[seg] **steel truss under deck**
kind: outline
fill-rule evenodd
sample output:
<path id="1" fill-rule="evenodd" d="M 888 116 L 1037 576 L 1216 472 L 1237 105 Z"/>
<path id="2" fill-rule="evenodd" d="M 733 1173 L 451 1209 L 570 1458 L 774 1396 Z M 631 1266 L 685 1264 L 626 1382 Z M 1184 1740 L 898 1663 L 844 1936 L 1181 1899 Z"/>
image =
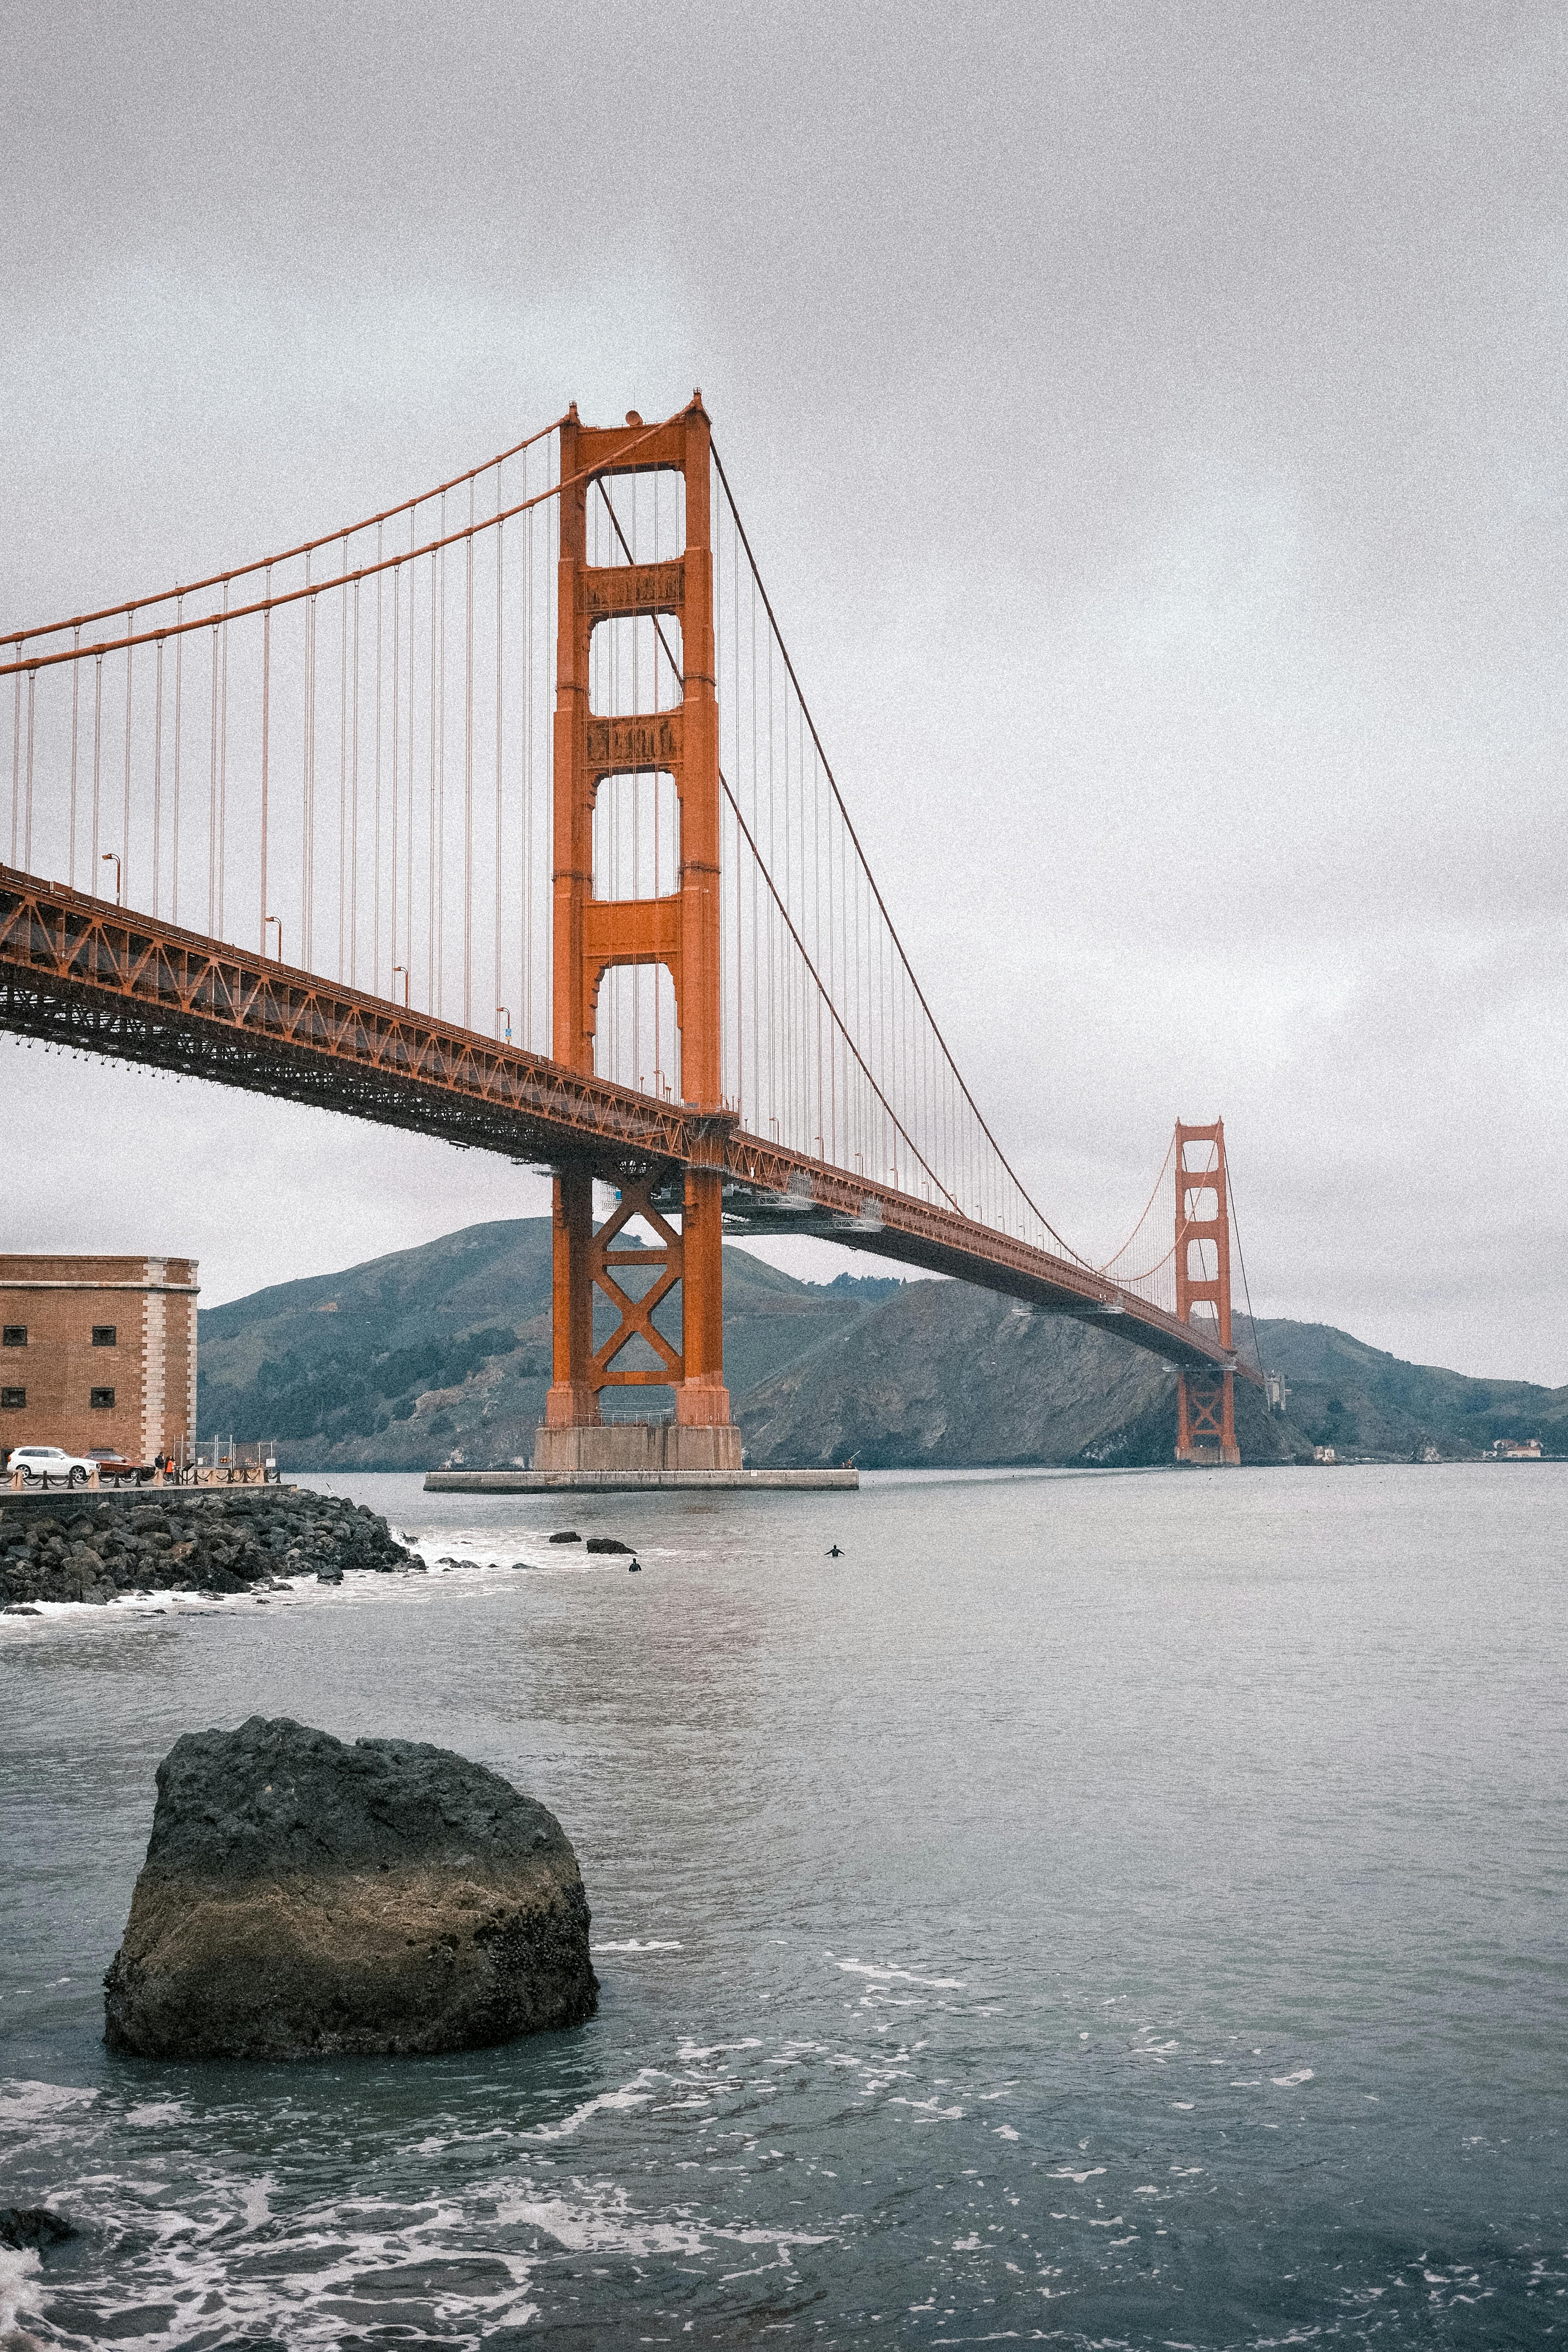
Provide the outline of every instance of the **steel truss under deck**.
<path id="1" fill-rule="evenodd" d="M 687 1169 L 721 1171 L 725 1231 L 735 1235 L 807 1233 L 1014 1297 L 1040 1309 L 1094 1322 L 1182 1367 L 1228 1370 L 1256 1381 L 1258 1375 L 1205 1333 L 1089 1268 L 931 1202 L 743 1133 L 733 1112 L 704 1113 L 569 1070 L 559 1062 L 141 914 L 0 865 L 0 1026 L 23 1035 L 323 1108 L 504 1155 L 521 1164 L 589 1171 L 609 1182 L 647 1181 L 655 1206 L 676 1204 Z"/>

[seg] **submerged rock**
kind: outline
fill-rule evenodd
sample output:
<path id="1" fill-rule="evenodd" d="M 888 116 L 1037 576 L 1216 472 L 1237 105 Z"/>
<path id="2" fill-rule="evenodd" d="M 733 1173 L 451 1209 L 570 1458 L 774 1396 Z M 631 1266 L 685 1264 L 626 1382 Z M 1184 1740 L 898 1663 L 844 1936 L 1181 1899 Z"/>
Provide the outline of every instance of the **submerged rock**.
<path id="1" fill-rule="evenodd" d="M 47 2208 L 31 2209 L 0 2208 L 0 2245 L 15 2251 L 36 2250 L 62 2243 L 76 2236 L 77 2231 L 68 2221 Z"/>
<path id="2" fill-rule="evenodd" d="M 489 1769 L 432 1744 L 363 1738 L 351 1745 L 288 1719 L 251 1718 L 237 1730 L 185 1734 L 159 1766 L 153 1832 L 121 1946 L 105 1978 L 105 2041 L 111 2049 L 148 2055 L 279 2058 L 335 2053 L 417 2054 L 487 2046 L 588 2018 L 598 1998 L 588 1950 L 589 1913 L 574 1853 L 554 1816 Z"/>

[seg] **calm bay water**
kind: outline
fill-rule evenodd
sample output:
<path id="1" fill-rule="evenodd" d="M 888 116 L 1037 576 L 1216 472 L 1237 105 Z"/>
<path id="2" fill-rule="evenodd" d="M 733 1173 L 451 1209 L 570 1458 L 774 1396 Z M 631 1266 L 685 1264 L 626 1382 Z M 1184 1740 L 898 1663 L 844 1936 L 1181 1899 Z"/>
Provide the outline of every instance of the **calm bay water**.
<path id="1" fill-rule="evenodd" d="M 51 2342 L 204 2346 L 1060 2343 L 1075 2347 L 1538 2345 L 1568 2323 L 1564 1897 L 1568 1471 L 1524 1466 L 869 1481 L 858 1496 L 571 1498 L 424 1497 L 412 1479 L 335 1480 L 458 1567 L 149 1616 L 126 1606 L 0 1624 L 0 2201 L 60 2205 L 85 2234 L 46 2262 L 0 2254 L 0 2310 Z M 118 1941 L 152 1816 L 154 1765 L 180 1731 L 258 1713 L 444 1743 L 490 1764 L 556 1810 L 578 1850 L 592 1907 L 602 2008 L 586 2029 L 452 2060 L 247 2068 L 111 2060 L 101 2048 L 100 1975 Z M 646 1573 L 543 1542 L 560 1524 L 636 1540 Z"/>

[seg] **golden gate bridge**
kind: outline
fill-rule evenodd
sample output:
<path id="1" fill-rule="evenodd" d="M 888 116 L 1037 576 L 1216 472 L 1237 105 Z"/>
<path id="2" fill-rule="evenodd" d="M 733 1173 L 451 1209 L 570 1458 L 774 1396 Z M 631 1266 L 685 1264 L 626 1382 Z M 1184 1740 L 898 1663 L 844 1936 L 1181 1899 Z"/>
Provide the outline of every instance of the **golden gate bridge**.
<path id="1" fill-rule="evenodd" d="M 875 881 L 790 658 L 700 397 L 666 421 L 597 429 L 567 414 L 477 467 L 377 514 L 234 570 L 0 637 L 13 701 L 9 865 L 0 866 L 0 1027 L 446 1138 L 553 1171 L 553 1376 L 535 1467 L 613 1470 L 620 1440 L 600 1402 L 615 1387 L 673 1390 L 672 1468 L 740 1468 L 721 1357 L 723 1236 L 813 1234 L 1101 1325 L 1178 1368 L 1178 1455 L 1235 1462 L 1234 1380 L 1262 1377 L 1232 1346 L 1233 1209 L 1222 1122 L 1175 1126 L 1163 1172 L 1126 1243 L 1099 1265 L 1065 1243 L 1024 1186 L 958 1069 Z M 609 1221 L 595 1227 L 594 1181 L 619 1193 Z"/>

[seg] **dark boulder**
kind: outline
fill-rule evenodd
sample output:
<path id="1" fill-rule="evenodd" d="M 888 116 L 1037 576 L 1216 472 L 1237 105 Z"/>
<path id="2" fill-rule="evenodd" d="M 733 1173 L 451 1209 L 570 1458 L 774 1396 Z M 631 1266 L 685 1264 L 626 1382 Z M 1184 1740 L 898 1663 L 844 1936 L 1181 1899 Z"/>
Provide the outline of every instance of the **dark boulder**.
<path id="1" fill-rule="evenodd" d="M 153 1832 L 122 1943 L 105 1978 L 105 2039 L 110 2049 L 159 2057 L 283 2057 L 339 2053 L 417 2054 L 487 2046 L 591 2016 L 598 1995 L 588 1950 L 589 1913 L 574 1853 L 554 1816 L 489 1769 L 431 1744 L 364 1738 L 351 1745 L 290 1720 L 253 1717 L 235 1731 L 185 1734 L 159 1766 Z"/>
<path id="2" fill-rule="evenodd" d="M 634 1547 L 609 1537 L 596 1536 L 588 1538 L 585 1549 L 591 1554 L 632 1555 Z"/>
<path id="3" fill-rule="evenodd" d="M 581 1540 L 580 1535 L 574 1529 L 553 1532 L 547 1540 L 552 1544 L 575 1543 Z"/>
<path id="4" fill-rule="evenodd" d="M 0 2208 L 0 2245 L 15 2251 L 38 2250 L 65 2242 L 77 2235 L 74 2226 L 47 2208 L 29 2209 Z"/>

